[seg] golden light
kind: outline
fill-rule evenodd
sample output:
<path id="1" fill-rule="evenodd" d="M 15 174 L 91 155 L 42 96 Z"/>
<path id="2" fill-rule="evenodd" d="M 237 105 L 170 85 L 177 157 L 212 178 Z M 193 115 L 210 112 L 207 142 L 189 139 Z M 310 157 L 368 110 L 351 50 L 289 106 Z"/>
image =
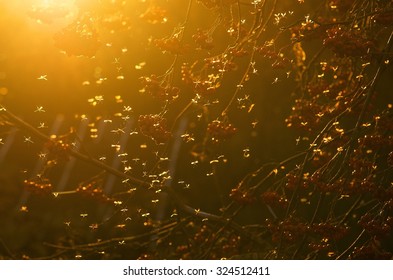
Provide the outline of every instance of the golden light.
<path id="1" fill-rule="evenodd" d="M 68 17 L 73 14 L 76 8 L 73 0 L 32 0 L 29 8 L 28 15 L 39 23 L 53 23 L 55 20 L 63 18 Z"/>
<path id="2" fill-rule="evenodd" d="M 35 3 L 36 5 L 45 6 L 66 6 L 73 5 L 75 1 L 73 0 L 36 0 Z"/>

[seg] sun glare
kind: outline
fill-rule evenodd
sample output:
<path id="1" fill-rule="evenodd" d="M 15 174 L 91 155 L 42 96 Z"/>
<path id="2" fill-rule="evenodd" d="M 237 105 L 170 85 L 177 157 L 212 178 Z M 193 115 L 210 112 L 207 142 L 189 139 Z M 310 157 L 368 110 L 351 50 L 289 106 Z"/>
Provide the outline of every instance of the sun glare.
<path id="1" fill-rule="evenodd" d="M 37 5 L 48 6 L 66 6 L 73 5 L 74 1 L 72 0 L 37 0 Z"/>
<path id="2" fill-rule="evenodd" d="M 69 18 L 76 12 L 76 8 L 75 1 L 71 0 L 32 0 L 27 8 L 29 9 L 27 13 L 30 18 L 35 19 L 38 23 L 51 24 L 60 19 Z"/>

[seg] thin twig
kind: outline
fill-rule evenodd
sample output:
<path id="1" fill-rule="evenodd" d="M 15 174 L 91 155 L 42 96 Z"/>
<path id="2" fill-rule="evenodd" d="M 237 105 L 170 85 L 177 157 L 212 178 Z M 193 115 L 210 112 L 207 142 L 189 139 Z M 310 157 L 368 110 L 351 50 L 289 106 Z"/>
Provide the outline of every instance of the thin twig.
<path id="1" fill-rule="evenodd" d="M 345 250 L 335 259 L 338 260 L 340 259 L 345 255 L 353 248 L 363 235 L 365 233 L 365 229 L 362 230 L 362 231 L 357 237 L 346 250 Z"/>

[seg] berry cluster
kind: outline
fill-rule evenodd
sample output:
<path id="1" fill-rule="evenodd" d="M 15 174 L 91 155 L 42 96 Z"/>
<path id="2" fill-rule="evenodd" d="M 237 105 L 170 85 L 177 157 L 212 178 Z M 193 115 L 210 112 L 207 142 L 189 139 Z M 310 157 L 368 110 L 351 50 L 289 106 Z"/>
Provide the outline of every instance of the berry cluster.
<path id="1" fill-rule="evenodd" d="M 192 259 L 191 253 L 190 250 L 190 246 L 188 245 L 178 245 L 176 248 L 175 252 L 179 257 L 179 259 L 186 260 Z"/>
<path id="2" fill-rule="evenodd" d="M 351 68 L 351 63 L 347 61 L 343 60 L 335 61 L 329 63 L 324 61 L 320 62 L 320 69 L 323 79 L 319 78 L 307 84 L 306 89 L 310 97 L 315 97 L 322 96 L 335 101 L 339 100 L 350 93 L 346 90 L 353 84 L 350 82 L 352 73 L 347 70 Z M 332 79 L 327 77 L 334 77 Z"/>
<path id="3" fill-rule="evenodd" d="M 194 75 L 193 71 L 192 71 L 195 64 L 190 67 L 188 64 L 183 64 L 181 68 L 182 80 L 185 84 L 192 86 L 195 93 L 202 97 L 208 97 L 215 93 L 217 89 L 221 86 L 221 75 L 212 73 L 207 75 Z"/>
<path id="4" fill-rule="evenodd" d="M 165 101 L 169 101 L 173 100 L 177 98 L 180 90 L 176 87 L 173 87 L 160 80 L 156 75 L 153 74 L 149 76 L 143 76 L 139 78 L 140 81 L 143 87 L 142 91 L 140 92 L 145 92 L 155 98 Z"/>
<path id="5" fill-rule="evenodd" d="M 327 183 L 322 182 L 317 185 L 318 189 L 323 193 L 330 193 L 334 192 L 338 193 L 342 193 L 344 192 L 344 188 L 346 188 L 347 184 L 346 180 L 342 178 L 338 179 L 338 180 Z"/>
<path id="6" fill-rule="evenodd" d="M 204 243 L 208 241 L 209 239 L 209 237 L 212 233 L 210 229 L 209 229 L 207 225 L 202 225 L 200 229 L 194 234 L 194 236 L 193 240 L 196 242 L 200 243 Z"/>
<path id="7" fill-rule="evenodd" d="M 211 246 L 211 250 L 209 250 L 209 255 L 205 257 L 212 259 L 220 259 L 225 257 L 229 257 L 235 255 L 239 253 L 239 244 L 241 241 L 241 237 L 235 234 L 228 232 L 221 235 L 218 235 L 216 231 L 206 225 L 202 225 L 195 233 L 191 244 L 192 248 L 188 248 L 184 253 L 185 248 L 184 245 L 178 246 L 178 252 L 185 254 L 183 255 L 190 259 L 194 257 L 195 259 L 195 255 L 191 255 L 190 252 L 198 255 L 202 253 L 206 250 L 206 246 Z M 217 237 L 217 235 L 221 237 L 212 245 L 210 245 Z"/>
<path id="8" fill-rule="evenodd" d="M 230 193 L 230 196 L 233 200 L 242 205 L 246 205 L 254 203 L 256 200 L 254 196 L 249 192 L 241 189 L 238 186 L 237 188 L 233 188 Z"/>
<path id="9" fill-rule="evenodd" d="M 393 25 L 393 13 L 392 11 L 388 11 L 386 12 L 382 12 L 377 14 L 373 16 L 374 21 L 378 24 L 385 26 L 389 26 Z"/>
<path id="10" fill-rule="evenodd" d="M 230 124 L 231 123 L 222 122 L 218 120 L 215 120 L 210 123 L 209 123 L 207 127 L 207 131 L 210 135 L 211 136 L 211 140 L 215 143 L 217 143 L 223 140 L 229 139 L 230 138 L 236 133 L 237 129 Z"/>
<path id="11" fill-rule="evenodd" d="M 220 83 L 214 83 L 210 81 L 206 80 L 198 82 L 194 82 L 194 91 L 195 93 L 205 97 L 210 96 L 216 92 L 216 90 L 220 85 Z"/>
<path id="12" fill-rule="evenodd" d="M 160 50 L 164 52 L 168 52 L 175 55 L 180 55 L 185 54 L 190 50 L 190 46 L 186 44 L 184 44 L 176 37 L 169 37 L 171 38 L 167 38 L 155 39 L 154 42 L 155 46 L 159 48 Z"/>
<path id="13" fill-rule="evenodd" d="M 200 49 L 208 50 L 212 50 L 210 49 L 214 48 L 213 39 L 209 31 L 202 30 L 198 29 L 196 33 L 193 35 L 192 36 L 193 39 Z"/>
<path id="14" fill-rule="evenodd" d="M 98 37 L 98 33 L 93 26 L 93 21 L 89 18 L 75 21 L 55 34 L 54 38 L 55 42 L 55 46 L 64 51 L 69 55 L 93 57 L 99 48 L 100 44 Z"/>
<path id="15" fill-rule="evenodd" d="M 350 254 L 349 259 L 360 260 L 389 260 L 393 257 L 393 253 L 387 252 L 381 248 L 380 248 L 375 244 L 369 244 L 371 245 L 366 245 L 359 248 L 355 247 L 353 252 Z"/>
<path id="16" fill-rule="evenodd" d="M 327 30 L 327 36 L 323 42 L 326 47 L 330 48 L 333 52 L 339 56 L 357 57 L 361 57 L 367 55 L 370 50 L 375 50 L 375 44 L 371 41 L 364 37 L 351 31 L 346 31 L 337 27 L 335 27 Z"/>
<path id="17" fill-rule="evenodd" d="M 357 148 L 359 149 L 354 149 L 354 150 L 349 160 L 349 164 L 355 172 L 351 175 L 355 175 L 356 179 L 361 179 L 363 175 L 363 177 L 367 176 L 372 169 L 374 165 L 374 161 L 370 156 L 370 154 L 374 151 L 371 149 L 367 149 Z"/>
<path id="18" fill-rule="evenodd" d="M 39 178 L 35 180 L 24 180 L 24 186 L 26 190 L 35 194 L 45 195 L 50 194 L 52 193 L 53 187 L 49 180 L 44 178 Z"/>
<path id="19" fill-rule="evenodd" d="M 386 188 L 380 187 L 375 190 L 374 193 L 373 192 L 375 198 L 379 200 L 378 201 L 385 203 L 385 206 L 390 209 L 393 209 L 393 185 L 389 186 L 391 187 Z M 391 224 L 390 224 L 393 228 L 393 223 Z M 393 222 L 393 220 L 390 220 L 390 222 Z"/>
<path id="20" fill-rule="evenodd" d="M 375 184 L 371 181 L 371 178 L 365 178 L 361 180 L 355 178 L 350 181 L 344 190 L 344 193 L 349 194 L 370 194 L 375 193 L 375 192 L 377 188 Z"/>
<path id="21" fill-rule="evenodd" d="M 76 190 L 76 192 L 81 194 L 82 196 L 90 198 L 100 202 L 113 202 L 113 200 L 106 195 L 103 191 L 102 188 L 95 186 L 95 184 L 93 183 L 88 183 L 90 184 L 80 185 Z"/>
<path id="22" fill-rule="evenodd" d="M 217 245 L 219 254 L 221 254 L 217 256 L 226 257 L 231 257 L 234 255 L 239 254 L 239 244 L 241 241 L 241 237 L 238 235 L 233 234 L 229 236 L 220 240 L 220 241 Z"/>
<path id="23" fill-rule="evenodd" d="M 332 157 L 332 153 L 330 152 L 321 151 L 317 153 L 314 153 L 312 160 L 313 166 L 318 168 L 323 166 L 330 161 Z"/>
<path id="24" fill-rule="evenodd" d="M 181 67 L 181 72 L 182 80 L 185 84 L 189 85 L 193 85 L 194 81 L 195 80 L 194 75 L 192 71 L 192 67 L 190 67 L 187 63 L 183 63 Z"/>
<path id="25" fill-rule="evenodd" d="M 362 137 L 358 139 L 359 148 L 369 149 L 373 150 L 377 150 L 381 148 L 382 147 L 388 147 L 393 148 L 393 136 L 389 135 L 390 136 L 384 136 L 379 134 L 375 134 L 373 135 L 365 135 Z"/>
<path id="26" fill-rule="evenodd" d="M 288 172 L 286 175 L 286 181 L 285 188 L 292 191 L 296 189 L 298 187 L 301 180 L 299 176 L 293 172 Z"/>
<path id="27" fill-rule="evenodd" d="M 308 20 L 310 21 L 303 22 L 291 28 L 292 36 L 295 40 L 309 40 L 321 38 L 325 34 L 326 28 L 322 26 L 324 25 L 319 24 L 314 21 Z M 324 21 L 323 20 L 319 18 L 318 22 Z"/>
<path id="28" fill-rule="evenodd" d="M 324 239 L 323 239 L 318 242 L 310 242 L 308 245 L 308 247 L 314 251 L 321 251 L 329 249 L 333 246 L 331 246 L 332 244 L 327 242 L 330 240 Z"/>
<path id="29" fill-rule="evenodd" d="M 90 57 L 94 56 L 100 46 L 100 43 L 98 39 L 98 34 L 93 25 L 92 19 L 88 18 L 75 21 L 55 34 L 54 38 L 55 42 L 55 46 L 64 51 L 69 55 L 74 55 L 78 56 L 80 55 Z"/>
<path id="30" fill-rule="evenodd" d="M 268 229 L 272 234 L 272 238 L 273 242 L 280 242 L 281 238 L 283 242 L 290 243 L 295 243 L 301 240 L 305 235 L 309 235 L 320 240 L 340 240 L 345 237 L 348 232 L 348 228 L 342 225 L 335 225 L 327 222 L 309 225 L 294 218 L 290 218 L 282 221 L 271 221 L 268 219 L 265 221 Z M 315 247 L 319 247 L 318 249 L 326 248 L 331 245 L 326 242 L 322 244 L 320 243 L 309 243 Z"/>
<path id="31" fill-rule="evenodd" d="M 261 198 L 264 203 L 270 206 L 283 209 L 286 209 L 288 205 L 288 201 L 286 198 L 274 191 L 268 191 L 263 193 L 262 192 Z"/>
<path id="32" fill-rule="evenodd" d="M 57 161 L 61 161 L 63 162 L 68 160 L 70 155 L 69 156 L 70 149 L 71 149 L 69 144 L 62 141 L 63 140 L 59 140 L 57 141 L 49 141 L 45 143 L 45 146 L 46 148 L 49 152 L 51 156 L 52 157 Z"/>
<path id="33" fill-rule="evenodd" d="M 371 214 L 367 213 L 361 217 L 359 221 L 359 225 L 363 227 L 371 236 L 373 236 L 378 239 L 382 239 L 386 237 L 392 233 L 392 224 L 391 219 L 389 220 L 385 220 L 374 218 Z"/>
<path id="34" fill-rule="evenodd" d="M 156 260 L 157 258 L 156 254 L 154 253 L 144 253 L 140 255 L 137 259 L 138 260 Z"/>
<path id="35" fill-rule="evenodd" d="M 354 1 L 352 0 L 331 0 L 329 3 L 330 8 L 333 10 L 337 10 L 342 13 L 343 13 L 347 11 L 351 8 L 354 3 Z"/>
<path id="36" fill-rule="evenodd" d="M 385 131 L 393 131 L 393 124 L 392 111 L 390 110 L 383 114 L 384 115 L 379 116 L 378 123 L 376 127 L 380 134 L 383 134 L 387 132 Z"/>
<path id="37" fill-rule="evenodd" d="M 212 73 L 205 75 L 198 74 L 200 75 L 194 75 L 194 71 L 195 63 L 191 66 L 185 63 L 184 63 L 181 68 L 182 80 L 185 84 L 190 85 L 194 88 L 194 92 L 202 96 L 207 95 L 214 93 L 216 89 L 220 87 L 220 75 Z M 205 66 L 208 67 L 207 63 Z"/>
<path id="38" fill-rule="evenodd" d="M 295 172 L 291 171 L 286 174 L 286 181 L 285 188 L 288 190 L 292 191 L 299 187 L 300 188 L 304 190 L 309 188 L 310 187 L 318 186 L 318 185 L 322 183 L 322 180 L 320 180 L 320 175 L 317 171 L 311 176 L 309 176 L 309 173 L 305 173 L 301 176 Z"/>
<path id="39" fill-rule="evenodd" d="M 303 129 L 301 130 L 311 131 L 317 127 L 315 126 L 320 125 L 322 116 L 324 116 L 326 112 L 326 108 L 313 100 L 311 101 L 303 98 L 301 99 L 296 99 L 295 104 L 292 108 L 292 112 L 290 116 L 284 120 L 286 121 L 287 127 L 291 127 L 298 128 Z"/>
<path id="40" fill-rule="evenodd" d="M 339 240 L 343 238 L 348 232 L 348 228 L 342 225 L 336 225 L 326 222 L 322 222 L 324 223 L 313 224 L 309 227 L 308 231 L 311 233 L 318 235 L 322 238 L 325 238 L 331 240 Z"/>
<path id="41" fill-rule="evenodd" d="M 267 228 L 271 232 L 272 236 L 272 241 L 275 243 L 280 243 L 282 239 L 282 241 L 288 244 L 292 244 L 297 242 L 301 240 L 305 235 L 307 231 L 307 225 L 304 223 L 291 218 L 277 222 L 266 220 Z"/>
<path id="42" fill-rule="evenodd" d="M 138 124 L 141 132 L 142 134 L 151 138 L 158 144 L 164 143 L 168 141 L 171 137 L 171 133 L 167 130 L 166 119 L 165 119 L 159 115 L 155 114 L 155 115 L 151 114 L 149 115 L 140 115 L 138 120 Z"/>
<path id="43" fill-rule="evenodd" d="M 167 21 L 167 11 L 161 7 L 154 5 L 150 5 L 146 11 L 139 16 L 140 18 L 151 24 L 164 23 Z"/>
<path id="44" fill-rule="evenodd" d="M 241 57 L 249 55 L 249 53 L 246 49 L 242 48 L 234 48 L 236 49 L 231 49 L 229 53 L 233 56 L 236 57 Z"/>

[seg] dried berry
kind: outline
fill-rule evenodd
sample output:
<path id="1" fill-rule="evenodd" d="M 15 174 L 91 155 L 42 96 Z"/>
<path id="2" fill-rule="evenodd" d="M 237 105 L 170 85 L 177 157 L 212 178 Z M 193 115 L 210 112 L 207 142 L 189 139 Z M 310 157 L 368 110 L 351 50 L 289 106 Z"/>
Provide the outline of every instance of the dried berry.
<path id="1" fill-rule="evenodd" d="M 153 74 L 149 76 L 143 76 L 139 78 L 140 81 L 143 87 L 144 88 L 139 91 L 145 93 L 146 93 L 150 95 L 155 98 L 165 101 L 171 101 L 177 98 L 180 90 L 176 87 L 172 86 L 165 81 L 165 80 L 160 79 L 155 75 Z"/>
<path id="2" fill-rule="evenodd" d="M 51 194 L 53 189 L 53 187 L 49 180 L 48 179 L 39 177 L 39 178 L 32 180 L 24 180 L 24 186 L 26 190 L 35 194 L 44 195 Z"/>
<path id="3" fill-rule="evenodd" d="M 149 114 L 151 115 L 140 115 L 138 121 L 138 123 L 141 133 L 151 138 L 158 144 L 164 143 L 168 141 L 171 136 L 171 132 L 167 131 L 166 124 L 166 119 L 159 115 L 155 115 Z"/>
<path id="4" fill-rule="evenodd" d="M 268 191 L 263 193 L 262 192 L 261 198 L 264 203 L 270 206 L 279 208 L 286 209 L 288 205 L 288 200 L 284 197 L 280 195 L 276 192 L 272 191 Z"/>
<path id="5" fill-rule="evenodd" d="M 159 48 L 160 50 L 164 52 L 168 52 L 172 54 L 179 55 L 185 54 L 190 51 L 190 46 L 181 42 L 179 38 L 175 37 L 171 37 L 169 38 L 155 39 L 154 42 L 155 46 Z"/>
<path id="6" fill-rule="evenodd" d="M 353 31 L 347 31 L 340 28 L 335 27 L 327 30 L 327 36 L 323 42 L 325 46 L 331 49 L 335 53 L 339 56 L 360 57 L 364 56 L 376 48 L 374 43 L 370 40 L 352 32 Z"/>
<path id="7" fill-rule="evenodd" d="M 235 188 L 231 190 L 230 195 L 231 198 L 240 204 L 241 204 L 245 205 L 254 203 L 256 200 L 254 196 L 249 192 L 242 190 L 239 188 Z"/>
<path id="8" fill-rule="evenodd" d="M 219 141 L 225 140 L 231 138 L 236 132 L 238 130 L 229 123 L 223 122 L 216 120 L 208 124 L 207 131 L 211 136 L 211 140 L 216 143 L 221 142 Z"/>
<path id="9" fill-rule="evenodd" d="M 64 51 L 69 55 L 82 56 L 93 57 L 99 48 L 101 44 L 98 38 L 98 33 L 95 28 L 93 20 L 88 17 L 83 18 L 75 21 L 63 29 L 59 32 L 55 34 L 54 38 L 56 47 Z"/>
<path id="10" fill-rule="evenodd" d="M 88 183 L 90 184 L 84 184 L 77 187 L 76 192 L 81 194 L 82 196 L 87 197 L 100 202 L 113 202 L 113 200 L 108 197 L 101 188 L 97 186 L 93 183 Z"/>
<path id="11" fill-rule="evenodd" d="M 196 33 L 192 36 L 193 39 L 200 49 L 209 50 L 210 50 L 214 47 L 213 40 L 213 39 L 209 31 L 202 30 L 198 29 Z"/>

